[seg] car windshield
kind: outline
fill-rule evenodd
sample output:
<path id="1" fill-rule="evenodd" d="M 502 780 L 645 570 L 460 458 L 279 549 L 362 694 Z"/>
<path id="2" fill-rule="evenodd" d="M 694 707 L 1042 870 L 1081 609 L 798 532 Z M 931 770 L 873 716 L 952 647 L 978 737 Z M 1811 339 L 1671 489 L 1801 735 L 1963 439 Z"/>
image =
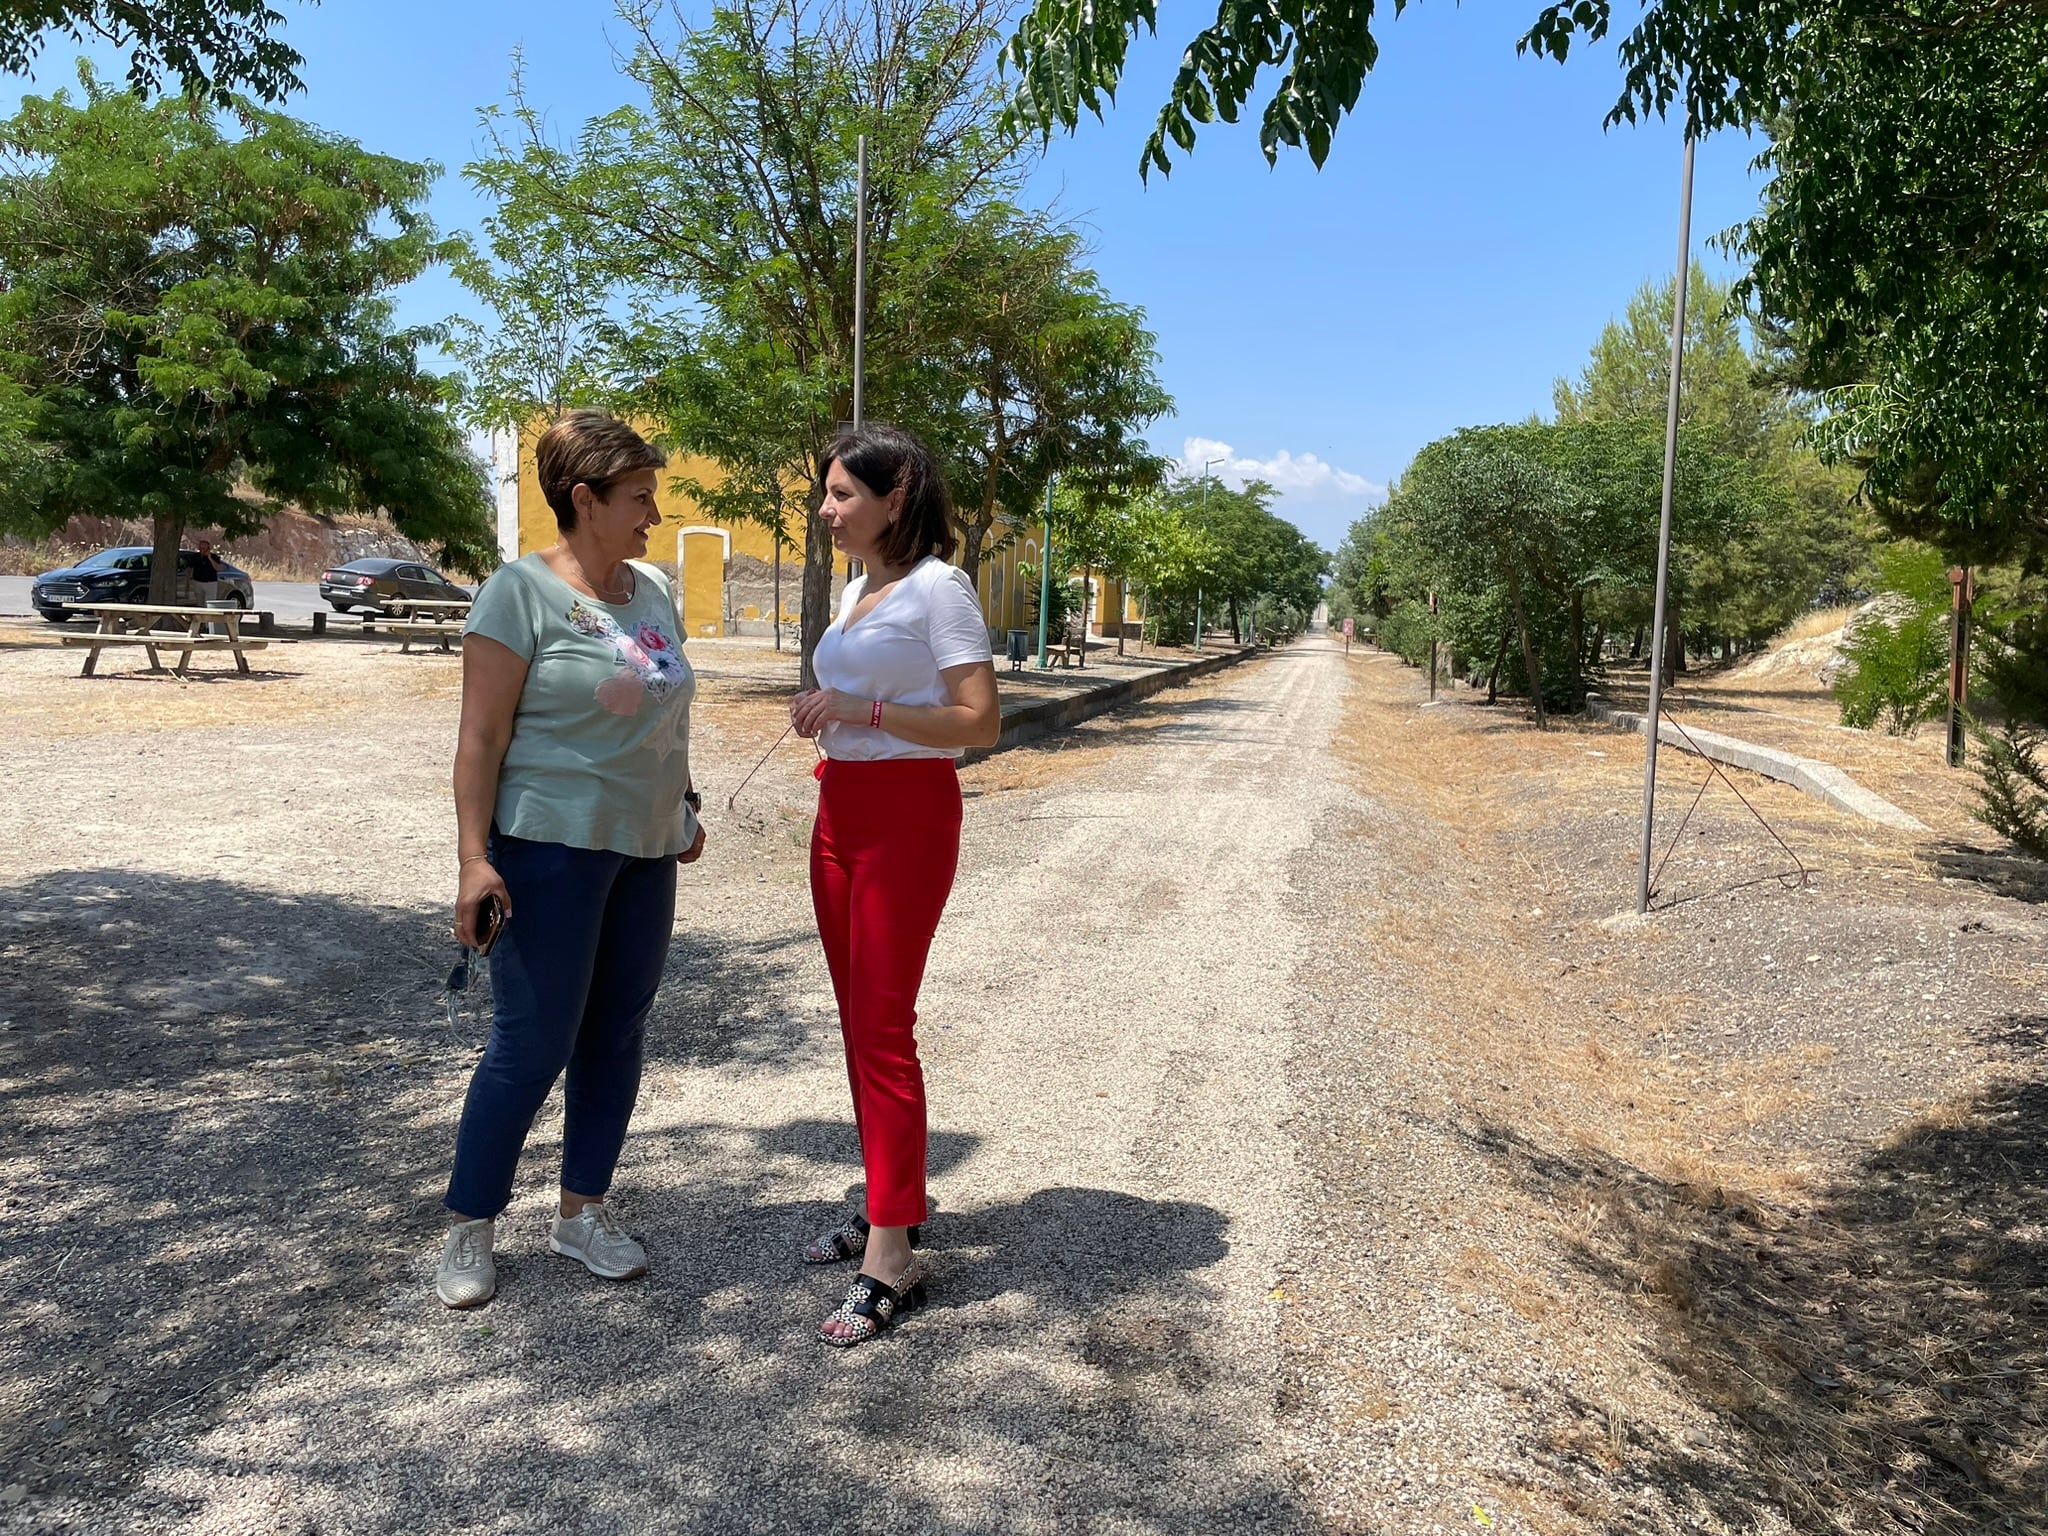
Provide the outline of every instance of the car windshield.
<path id="1" fill-rule="evenodd" d="M 138 559 L 133 551 L 122 549 L 105 549 L 79 562 L 75 568 L 81 570 L 131 569 L 138 568 Z M 146 563 L 146 554 L 138 558 L 140 562 Z"/>

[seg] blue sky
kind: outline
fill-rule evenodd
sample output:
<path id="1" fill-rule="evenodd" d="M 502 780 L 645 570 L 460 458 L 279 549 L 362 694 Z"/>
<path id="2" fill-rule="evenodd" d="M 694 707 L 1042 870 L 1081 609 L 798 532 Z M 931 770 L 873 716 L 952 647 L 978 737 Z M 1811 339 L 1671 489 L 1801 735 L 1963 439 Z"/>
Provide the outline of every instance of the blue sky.
<path id="1" fill-rule="evenodd" d="M 1184 43 L 1210 8 L 1166 0 L 1160 38 L 1136 46 L 1118 110 L 1052 146 L 1034 186 L 1088 229 L 1109 291 L 1147 311 L 1177 411 L 1150 431 L 1155 447 L 1194 463 L 1228 453 L 1215 472 L 1236 481 L 1258 474 L 1282 487 L 1281 511 L 1329 546 L 1424 443 L 1455 428 L 1547 411 L 1554 378 L 1579 370 L 1598 331 L 1645 278 L 1667 276 L 1674 265 L 1680 141 L 1676 125 L 1601 130 L 1620 80 L 1611 45 L 1576 53 L 1566 66 L 1516 56 L 1513 43 L 1540 7 L 1537 0 L 1423 0 L 1381 26 L 1382 60 L 1320 174 L 1298 153 L 1267 168 L 1252 123 L 1212 128 L 1167 178 L 1138 179 L 1138 153 Z M 565 130 L 627 98 L 612 57 L 621 34 L 609 0 L 335 0 L 314 9 L 285 1 L 288 39 L 308 58 L 307 90 L 291 110 L 378 149 L 446 166 L 433 207 L 444 229 L 470 226 L 480 210 L 457 173 L 477 148 L 476 108 L 503 98 L 514 48 L 526 48 L 529 92 Z M 1751 143 L 1726 137 L 1701 146 L 1697 179 L 1695 241 L 1737 222 L 1756 206 Z M 468 306 L 462 290 L 437 273 L 406 295 L 406 319 L 436 319 Z M 71 52 L 60 45 L 49 52 L 35 90 L 67 83 Z"/>

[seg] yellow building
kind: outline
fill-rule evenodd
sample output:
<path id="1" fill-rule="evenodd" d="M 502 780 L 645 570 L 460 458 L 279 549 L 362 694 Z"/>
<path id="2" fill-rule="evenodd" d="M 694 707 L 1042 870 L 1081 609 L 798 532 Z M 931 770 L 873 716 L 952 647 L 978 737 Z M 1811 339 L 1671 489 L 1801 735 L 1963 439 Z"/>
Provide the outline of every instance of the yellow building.
<path id="1" fill-rule="evenodd" d="M 672 458 L 657 491 L 664 522 L 650 537 L 649 558 L 675 575 L 685 634 L 701 638 L 770 633 L 775 617 L 775 547 L 768 530 L 755 524 L 720 524 L 706 517 L 693 498 L 673 487 L 676 477 L 716 483 L 721 472 L 705 458 L 686 456 Z M 503 432 L 493 435 L 492 450 L 498 485 L 497 530 L 500 555 L 508 561 L 553 544 L 558 535 L 554 514 L 539 490 L 531 437 Z M 977 582 L 993 645 L 1000 653 L 1006 629 L 1028 629 L 1036 601 L 1019 580 L 1018 567 L 1036 565 L 1040 546 L 1039 524 L 1014 528 L 1000 522 L 987 543 L 1000 546 L 982 557 Z M 793 625 L 800 617 L 804 509 L 795 497 L 786 521 L 780 585 L 783 622 Z M 1095 634 L 1115 634 L 1114 624 L 1102 622 L 1102 614 L 1123 608 L 1126 621 L 1136 618 L 1123 591 L 1096 577 L 1090 609 Z M 844 567 L 835 572 L 834 594 L 845 580 Z"/>

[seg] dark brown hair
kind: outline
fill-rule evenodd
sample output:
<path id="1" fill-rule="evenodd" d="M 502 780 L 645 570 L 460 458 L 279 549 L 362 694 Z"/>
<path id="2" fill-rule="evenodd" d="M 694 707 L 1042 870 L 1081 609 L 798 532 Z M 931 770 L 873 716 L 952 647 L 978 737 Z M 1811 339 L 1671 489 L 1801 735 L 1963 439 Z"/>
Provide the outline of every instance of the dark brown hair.
<path id="1" fill-rule="evenodd" d="M 624 422 L 600 410 L 572 410 L 542 434 L 535 449 L 536 471 L 542 493 L 555 515 L 561 531 L 572 531 L 578 522 L 572 491 L 577 484 L 587 485 L 602 499 L 615 481 L 630 473 L 665 466 L 667 456 Z"/>
<path id="2" fill-rule="evenodd" d="M 952 506 L 944 477 L 931 451 L 914 435 L 887 423 L 867 423 L 836 438 L 826 455 L 821 471 L 826 473 L 835 462 L 877 496 L 885 497 L 901 487 L 905 493 L 899 516 L 883 533 L 877 552 L 883 562 L 892 566 L 911 565 L 930 553 L 950 561 L 959 544 L 952 525 Z"/>

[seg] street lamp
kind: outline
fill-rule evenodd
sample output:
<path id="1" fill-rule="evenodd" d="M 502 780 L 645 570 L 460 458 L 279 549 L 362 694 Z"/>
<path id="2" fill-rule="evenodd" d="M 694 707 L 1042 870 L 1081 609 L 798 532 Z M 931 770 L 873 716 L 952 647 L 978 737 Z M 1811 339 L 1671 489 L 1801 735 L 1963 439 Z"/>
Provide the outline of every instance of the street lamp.
<path id="1" fill-rule="evenodd" d="M 1198 583 L 1194 641 L 1194 649 L 1198 655 L 1202 647 L 1203 630 L 1202 615 L 1202 589 Z M 1206 509 L 1211 478 L 1210 469 L 1217 462 L 1227 462 L 1228 454 L 1207 459 L 1204 463 L 1202 508 Z"/>

